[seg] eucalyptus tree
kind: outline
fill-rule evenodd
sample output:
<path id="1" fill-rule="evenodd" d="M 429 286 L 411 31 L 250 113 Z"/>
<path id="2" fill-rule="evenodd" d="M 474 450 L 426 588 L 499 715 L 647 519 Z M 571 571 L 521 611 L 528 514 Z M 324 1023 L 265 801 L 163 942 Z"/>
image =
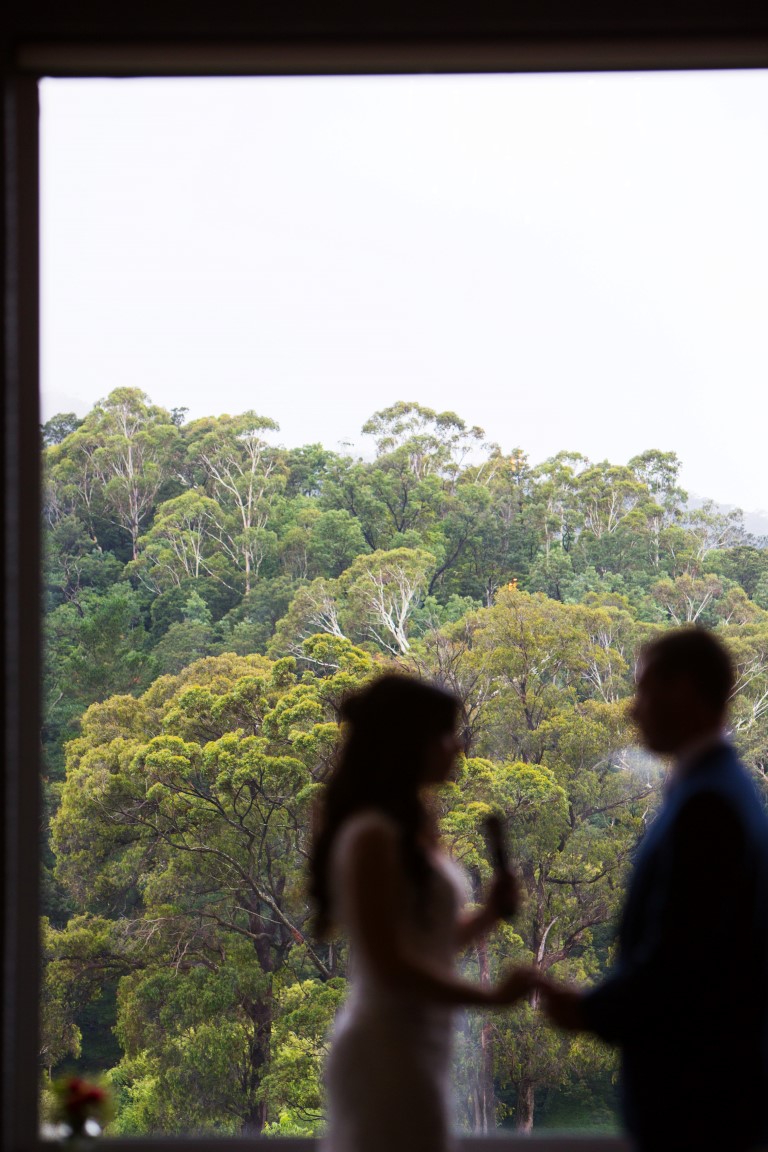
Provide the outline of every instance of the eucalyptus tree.
<path id="1" fill-rule="evenodd" d="M 395 656 L 403 656 L 411 650 L 411 625 L 416 610 L 425 598 L 435 563 L 434 555 L 422 549 L 399 548 L 362 554 L 335 580 L 319 577 L 298 589 L 289 609 L 277 626 L 270 650 L 274 653 L 296 653 L 304 640 L 316 632 L 371 645 L 375 650 Z"/>
<path id="2" fill-rule="evenodd" d="M 111 1076 L 122 1096 L 122 1131 L 259 1131 L 277 1117 L 268 1089 L 275 1076 L 272 1030 L 297 981 L 329 981 L 335 973 L 328 947 L 311 941 L 303 879 L 311 803 L 334 753 L 340 696 L 372 673 L 373 662 L 347 644 L 336 645 L 331 668 L 327 640 L 325 668 L 300 675 L 294 661 L 229 655 L 197 661 L 178 676 L 164 676 L 139 698 L 120 696 L 92 706 L 83 719 L 81 736 L 70 743 L 61 805 L 51 824 L 58 877 L 79 910 L 77 932 L 98 936 L 102 965 L 119 972 L 116 1030 L 125 1054 Z M 72 926 L 49 936 L 54 987 L 49 996 L 53 1023 L 67 1010 L 61 964 L 70 964 L 70 985 L 84 979 L 95 958 L 84 949 L 80 967 L 71 946 Z M 58 1045 L 77 1039 L 65 1027 Z"/>
<path id="3" fill-rule="evenodd" d="M 50 518 L 58 518 L 67 512 L 76 512 L 88 526 L 93 538 L 98 541 L 98 519 L 103 518 L 115 525 L 128 538 L 132 560 L 137 559 L 139 536 L 151 519 L 158 498 L 164 487 L 174 482 L 178 465 L 180 446 L 179 430 L 166 410 L 153 405 L 147 396 L 137 388 L 118 388 L 94 406 L 82 422 L 62 440 L 47 451 L 47 506 Z"/>
<path id="4" fill-rule="evenodd" d="M 242 573 L 244 594 L 249 593 L 267 554 L 277 543 L 269 527 L 276 501 L 286 486 L 287 469 L 281 453 L 264 439 L 264 434 L 278 430 L 278 425 L 272 420 L 249 411 L 237 416 L 207 417 L 190 423 L 184 428 L 189 476 L 192 481 L 203 485 L 220 510 L 210 522 L 210 532 L 233 568 Z"/>

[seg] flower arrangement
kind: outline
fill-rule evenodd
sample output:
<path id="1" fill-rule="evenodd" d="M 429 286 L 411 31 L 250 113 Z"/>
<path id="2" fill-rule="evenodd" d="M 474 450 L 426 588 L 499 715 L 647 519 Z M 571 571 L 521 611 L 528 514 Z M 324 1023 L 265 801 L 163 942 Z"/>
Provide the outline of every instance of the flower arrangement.
<path id="1" fill-rule="evenodd" d="M 94 1121 L 98 1131 L 113 1118 L 114 1108 L 111 1091 L 105 1085 L 89 1081 L 76 1076 L 56 1078 L 51 1083 L 52 1099 L 51 1117 L 54 1122 L 65 1127 L 69 1136 L 78 1136 L 94 1134 L 86 1127 L 89 1121 Z"/>

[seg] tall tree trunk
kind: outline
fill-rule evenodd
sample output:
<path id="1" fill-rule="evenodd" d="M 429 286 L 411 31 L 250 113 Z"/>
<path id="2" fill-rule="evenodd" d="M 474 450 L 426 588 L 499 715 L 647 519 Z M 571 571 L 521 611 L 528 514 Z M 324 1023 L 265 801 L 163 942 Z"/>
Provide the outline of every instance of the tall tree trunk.
<path id="1" fill-rule="evenodd" d="M 246 1012 L 251 1021 L 253 1029 L 249 1045 L 248 1091 L 249 1105 L 244 1116 L 241 1135 L 257 1135 L 262 1132 L 268 1120 L 268 1102 L 265 1098 L 258 1102 L 254 1100 L 255 1093 L 261 1083 L 262 1077 L 269 1067 L 272 1020 L 272 997 L 271 989 L 259 1000 L 246 1005 Z"/>
<path id="2" fill-rule="evenodd" d="M 245 581 L 245 595 L 248 596 L 251 590 L 251 560 L 249 547 L 246 545 L 243 550 L 244 559 Z"/>
<path id="3" fill-rule="evenodd" d="M 516 1115 L 516 1128 L 518 1132 L 528 1133 L 532 1132 L 534 1117 L 534 1082 L 528 1078 L 523 1078 L 518 1085 L 518 1091 Z"/>
<path id="4" fill-rule="evenodd" d="M 481 1048 L 477 1098 L 479 1116 L 476 1117 L 476 1130 L 486 1134 L 495 1128 L 496 1116 L 496 1104 L 493 1079 L 493 1037 L 491 1020 L 486 1012 L 483 1017 L 480 1040 Z M 490 984 L 487 944 L 483 940 L 478 946 L 479 968 L 480 982 L 485 985 Z"/>

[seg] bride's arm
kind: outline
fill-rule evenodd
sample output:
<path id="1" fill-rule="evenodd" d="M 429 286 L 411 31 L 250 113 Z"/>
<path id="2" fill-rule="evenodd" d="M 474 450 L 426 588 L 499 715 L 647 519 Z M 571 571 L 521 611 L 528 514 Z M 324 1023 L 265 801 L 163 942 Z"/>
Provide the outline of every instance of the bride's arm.
<path id="1" fill-rule="evenodd" d="M 368 968 L 385 984 L 394 990 L 432 1002 L 450 1005 L 492 1005 L 509 1004 L 528 990 L 529 979 L 521 973 L 517 978 L 520 988 L 508 978 L 495 988 L 486 988 L 462 979 L 451 971 L 429 963 L 409 948 L 404 914 L 405 888 L 396 830 L 376 821 L 350 830 L 339 847 L 338 876 L 345 889 L 347 915 L 358 947 Z"/>

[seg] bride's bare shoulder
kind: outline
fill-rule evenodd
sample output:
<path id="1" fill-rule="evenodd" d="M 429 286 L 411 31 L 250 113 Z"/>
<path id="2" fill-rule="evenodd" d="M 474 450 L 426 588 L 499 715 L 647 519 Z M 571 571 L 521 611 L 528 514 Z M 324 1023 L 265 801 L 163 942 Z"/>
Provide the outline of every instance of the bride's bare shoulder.
<path id="1" fill-rule="evenodd" d="M 351 816 L 343 822 L 337 834 L 336 853 L 338 857 L 347 858 L 351 855 L 355 856 L 372 848 L 383 848 L 395 845 L 399 837 L 397 825 L 393 819 L 380 810 L 372 809 L 365 809 Z"/>

